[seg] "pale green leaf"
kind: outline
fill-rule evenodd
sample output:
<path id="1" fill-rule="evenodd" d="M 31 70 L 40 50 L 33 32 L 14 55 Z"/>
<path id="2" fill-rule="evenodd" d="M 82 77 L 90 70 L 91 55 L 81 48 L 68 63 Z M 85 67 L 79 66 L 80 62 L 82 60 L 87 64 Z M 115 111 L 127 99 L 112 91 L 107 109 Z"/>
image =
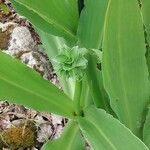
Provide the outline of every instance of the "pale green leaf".
<path id="1" fill-rule="evenodd" d="M 76 0 L 43 0 L 45 1 L 37 0 L 12 0 L 13 4 L 17 10 L 20 14 L 25 16 L 26 17 L 37 27 L 48 33 L 50 33 L 59 36 L 63 36 L 67 41 L 71 42 L 75 42 L 76 40 L 76 32 L 78 21 L 78 11 L 77 4 Z"/>
<path id="2" fill-rule="evenodd" d="M 52 60 L 55 56 L 59 54 L 61 48 L 62 49 L 66 44 L 66 43 L 64 39 L 60 37 L 56 36 L 46 33 L 41 30 L 37 28 L 36 30 L 38 33 L 42 42 L 42 46 L 43 46 L 45 50 L 48 55 L 49 59 Z"/>
<path id="3" fill-rule="evenodd" d="M 137 0 L 123 1 L 125 0 L 109 0 L 109 6 L 107 12 L 104 30 L 103 52 L 102 61 L 102 69 L 105 89 L 106 89 L 108 93 L 111 100 L 111 106 L 118 116 L 121 122 L 125 124 L 129 128 L 130 128 L 132 132 L 139 136 L 140 136 L 141 132 L 140 132 L 142 124 L 142 116 L 146 105 L 149 99 L 149 88 L 148 73 L 148 69 L 146 63 L 145 53 L 146 53 L 145 43 L 142 20 Z"/>
<path id="4" fill-rule="evenodd" d="M 106 10 L 107 8 L 108 0 L 85 0 L 85 5 L 83 10 L 82 11 L 79 22 L 78 33 L 79 41 L 79 45 L 88 48 L 93 48 L 97 49 L 101 48 L 102 37 L 104 22 Z"/>
<path id="5" fill-rule="evenodd" d="M 143 133 L 143 140 L 145 144 L 146 144 L 149 149 L 150 147 L 150 109 L 148 109 L 148 112 L 144 126 Z"/>
<path id="6" fill-rule="evenodd" d="M 59 139 L 52 141 L 47 142 L 44 146 L 43 149 L 44 150 L 62 150 L 60 149 L 65 150 L 84 150 L 84 143 L 82 137 L 80 133 L 79 128 L 76 122 L 72 121 L 68 123 L 70 124 L 65 128 L 64 132 Z"/>
<path id="7" fill-rule="evenodd" d="M 90 144 L 94 150 L 148 150 L 148 149 L 140 139 L 139 139 L 127 128 L 116 119 L 111 116 L 112 115 L 107 114 L 104 110 L 98 109 L 94 108 L 96 107 L 91 106 L 91 107 L 86 108 L 84 112 L 84 117 L 80 117 L 79 119 L 79 123 L 82 131 L 84 135 L 87 139 Z"/>
<path id="8" fill-rule="evenodd" d="M 71 100 L 61 91 L 52 84 L 49 82 L 45 80 L 36 72 L 32 70 L 17 60 L 12 58 L 6 54 L 0 52 L 0 99 L 6 99 L 10 101 L 11 102 L 24 105 L 32 108 L 36 110 L 41 111 L 51 112 L 64 116 L 68 117 L 72 117 L 74 111 L 73 108 L 73 104 Z"/>

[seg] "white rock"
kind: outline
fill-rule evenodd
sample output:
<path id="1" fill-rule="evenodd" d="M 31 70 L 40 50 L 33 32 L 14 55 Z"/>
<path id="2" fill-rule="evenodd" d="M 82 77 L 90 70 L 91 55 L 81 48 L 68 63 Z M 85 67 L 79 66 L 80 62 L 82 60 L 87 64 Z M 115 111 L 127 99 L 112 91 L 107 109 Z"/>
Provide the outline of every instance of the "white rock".
<path id="1" fill-rule="evenodd" d="M 34 50 L 36 44 L 35 43 L 30 33 L 30 32 L 27 27 L 15 27 L 11 35 L 10 46 L 9 46 L 7 54 L 8 53 L 12 55 L 15 55 L 21 51 L 29 51 Z"/>
<path id="2" fill-rule="evenodd" d="M 44 79 L 49 80 L 52 78 L 52 68 L 50 64 L 47 59 L 48 58 L 44 56 L 41 52 L 37 51 L 29 51 L 31 52 L 26 52 L 21 55 L 20 58 L 24 64 L 25 63 L 28 66 L 35 69 L 37 71 L 42 75 Z"/>
<path id="3" fill-rule="evenodd" d="M 63 125 L 58 125 L 56 129 L 56 132 L 53 138 L 54 139 L 59 139 L 57 138 L 61 137 L 62 132 L 63 134 L 64 127 L 61 126 Z"/>
<path id="4" fill-rule="evenodd" d="M 22 62 L 26 64 L 28 64 L 26 65 L 32 68 L 38 63 L 36 59 L 34 58 L 32 54 L 34 53 L 31 51 L 27 53 L 24 53 L 21 57 Z"/>
<path id="5" fill-rule="evenodd" d="M 59 125 L 63 124 L 62 123 L 63 116 L 62 118 L 61 116 L 54 114 L 52 114 L 52 121 L 54 126 Z"/>

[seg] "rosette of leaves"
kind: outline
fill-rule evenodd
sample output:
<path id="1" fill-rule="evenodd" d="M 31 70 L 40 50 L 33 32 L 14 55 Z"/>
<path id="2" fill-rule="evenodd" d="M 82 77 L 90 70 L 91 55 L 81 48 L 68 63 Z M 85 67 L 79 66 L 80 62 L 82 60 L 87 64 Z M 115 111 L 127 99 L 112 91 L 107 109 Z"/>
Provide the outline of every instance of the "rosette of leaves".
<path id="1" fill-rule="evenodd" d="M 86 58 L 85 59 L 86 49 L 80 48 L 77 46 L 76 46 L 72 48 L 66 47 L 62 49 L 61 50 L 59 54 L 53 59 L 54 68 L 56 73 L 67 78 L 75 78 L 77 80 L 81 80 L 85 72 L 85 70 L 87 66 L 88 62 Z"/>

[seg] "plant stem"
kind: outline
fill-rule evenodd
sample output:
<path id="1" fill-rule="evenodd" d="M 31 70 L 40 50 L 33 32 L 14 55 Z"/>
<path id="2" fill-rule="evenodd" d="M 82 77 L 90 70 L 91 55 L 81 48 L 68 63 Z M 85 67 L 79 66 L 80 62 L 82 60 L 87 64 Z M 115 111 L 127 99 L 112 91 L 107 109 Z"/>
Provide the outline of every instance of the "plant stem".
<path id="1" fill-rule="evenodd" d="M 114 117 L 115 115 L 112 110 L 109 104 L 109 99 L 107 94 L 105 90 L 104 91 L 103 82 L 102 75 L 100 69 L 99 71 L 97 67 L 97 63 L 96 59 L 95 59 L 90 55 L 87 56 L 88 60 L 87 77 L 87 79 L 88 83 L 92 98 L 94 103 L 97 108 L 101 108 L 106 110 L 106 112 L 111 113 Z"/>
<path id="2" fill-rule="evenodd" d="M 76 115 L 81 115 L 80 101 L 80 99 L 82 91 L 82 81 L 76 81 L 75 90 L 74 99 L 73 97 L 75 109 Z"/>
<path id="3" fill-rule="evenodd" d="M 93 99 L 92 99 L 88 84 L 87 78 L 85 75 L 82 80 L 82 92 L 80 98 L 80 108 L 82 109 L 86 107 L 86 106 L 93 105 Z"/>
<path id="4" fill-rule="evenodd" d="M 66 94 L 72 99 L 73 99 L 74 95 L 75 81 L 74 81 L 70 79 L 69 78 L 67 82 L 66 78 L 62 77 L 59 78 L 59 79 L 64 92 Z"/>

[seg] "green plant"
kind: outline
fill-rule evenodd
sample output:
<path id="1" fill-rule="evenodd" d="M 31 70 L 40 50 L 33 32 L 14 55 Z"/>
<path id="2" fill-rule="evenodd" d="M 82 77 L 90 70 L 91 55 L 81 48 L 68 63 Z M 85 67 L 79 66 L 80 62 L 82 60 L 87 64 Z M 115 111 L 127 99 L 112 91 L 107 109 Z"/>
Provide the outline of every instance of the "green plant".
<path id="1" fill-rule="evenodd" d="M 150 116 L 149 112 L 150 82 L 149 84 L 150 58 L 149 46 L 150 40 L 150 26 L 149 11 L 150 2 L 147 0 L 85 0 L 85 5 L 79 17 L 78 4 L 83 4 L 82 2 L 78 3 L 77 0 L 46 0 L 42 1 L 32 0 L 12 0 L 13 4 L 19 13 L 27 17 L 33 24 L 36 28 L 42 40 L 43 46 L 47 51 L 47 53 L 55 68 L 62 86 L 63 92 L 50 83 L 42 79 L 39 74 L 28 68 L 16 60 L 0 52 L 0 98 L 8 99 L 12 102 L 19 103 L 37 110 L 52 112 L 63 116 L 69 118 L 69 122 L 62 136 L 57 140 L 49 142 L 42 148 L 48 150 L 53 149 L 58 150 L 62 149 L 67 150 L 82 150 L 85 148 L 84 139 L 86 139 L 94 150 L 148 150 L 150 147 Z M 73 49 L 81 52 L 84 48 L 84 55 L 76 55 L 69 52 Z M 66 47 L 69 49 L 65 54 Z M 84 6 L 79 6 L 80 10 Z"/>

